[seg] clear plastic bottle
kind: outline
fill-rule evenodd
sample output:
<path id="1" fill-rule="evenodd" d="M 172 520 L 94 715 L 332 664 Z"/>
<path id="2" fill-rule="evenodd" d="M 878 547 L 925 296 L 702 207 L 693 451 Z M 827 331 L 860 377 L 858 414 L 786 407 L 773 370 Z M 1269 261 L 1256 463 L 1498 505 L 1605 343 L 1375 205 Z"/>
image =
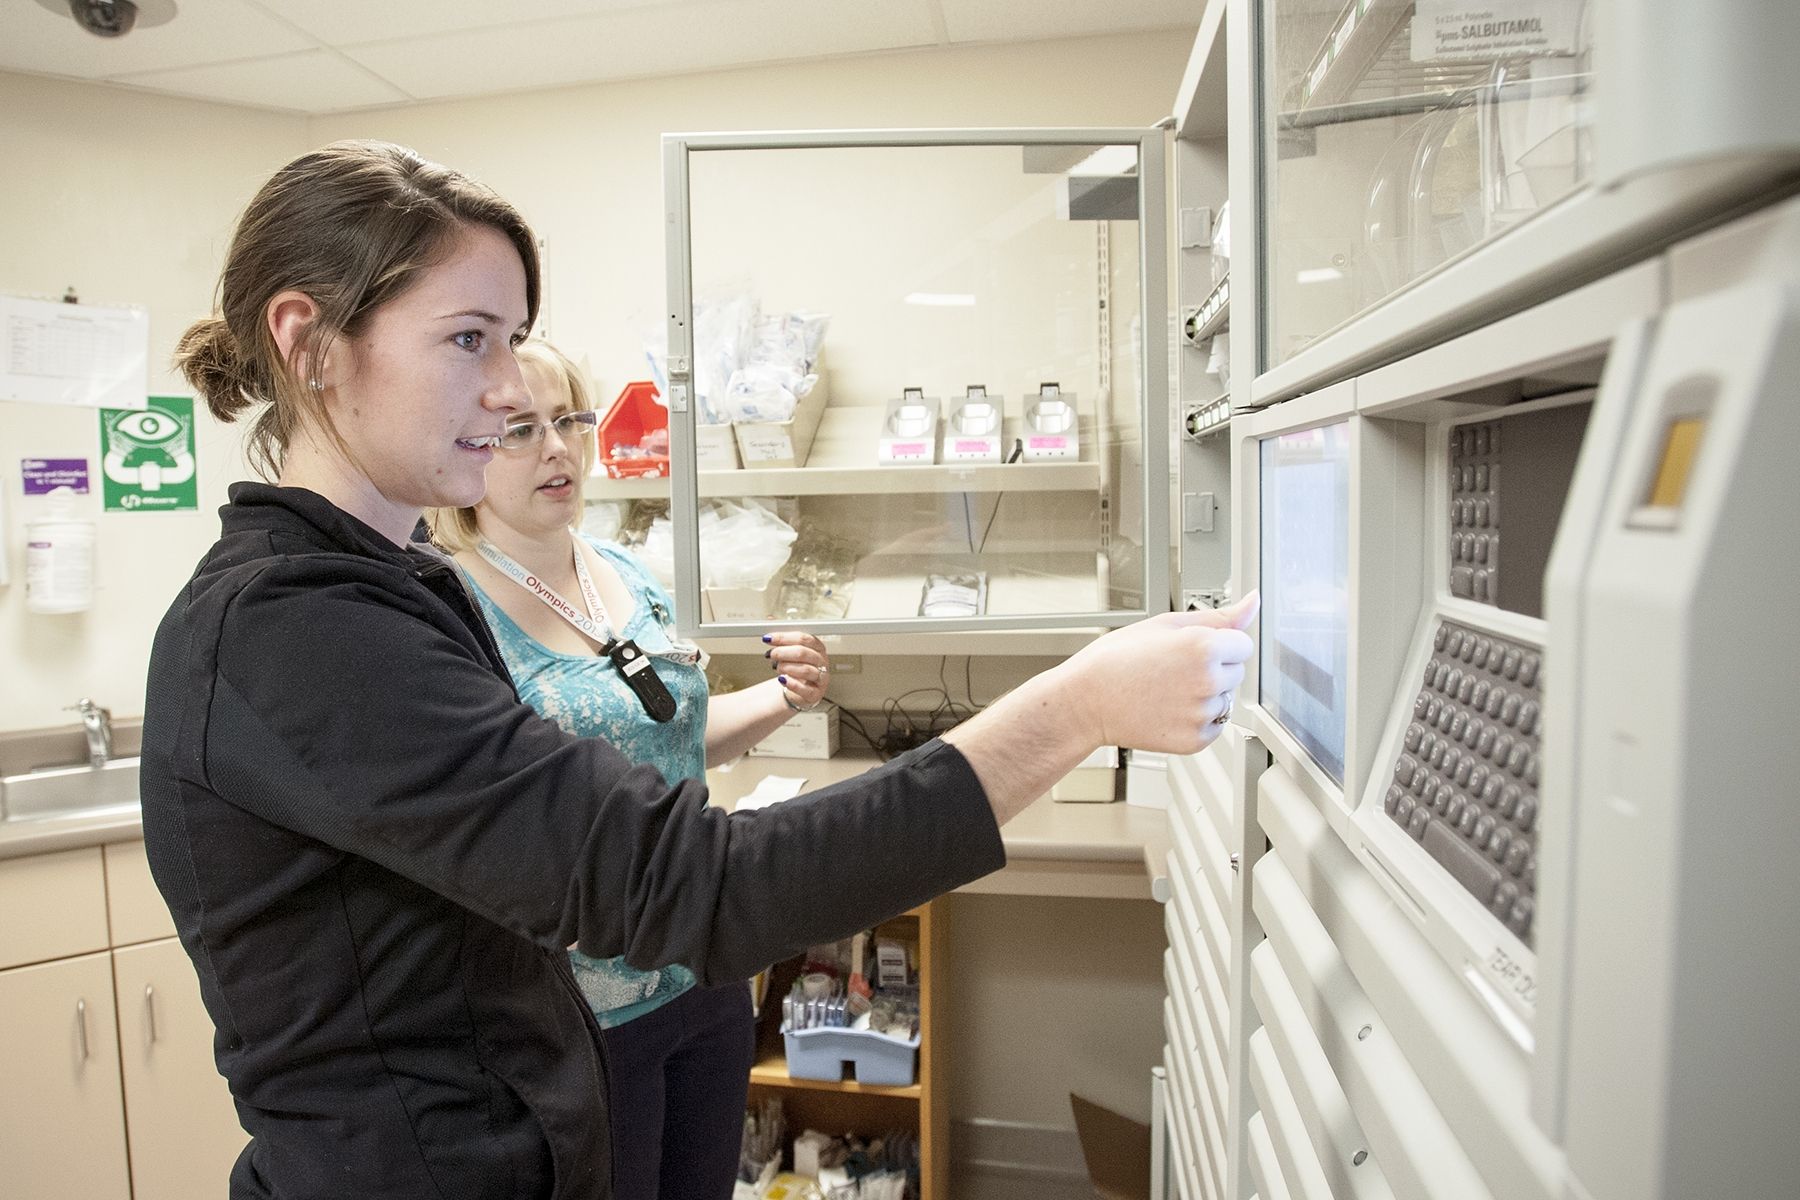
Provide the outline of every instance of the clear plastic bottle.
<path id="1" fill-rule="evenodd" d="M 84 516 L 75 491 L 62 486 L 51 491 L 41 504 L 39 513 L 26 523 L 26 604 L 28 611 L 46 614 L 63 614 L 87 611 L 93 603 L 96 536 L 96 522 Z"/>

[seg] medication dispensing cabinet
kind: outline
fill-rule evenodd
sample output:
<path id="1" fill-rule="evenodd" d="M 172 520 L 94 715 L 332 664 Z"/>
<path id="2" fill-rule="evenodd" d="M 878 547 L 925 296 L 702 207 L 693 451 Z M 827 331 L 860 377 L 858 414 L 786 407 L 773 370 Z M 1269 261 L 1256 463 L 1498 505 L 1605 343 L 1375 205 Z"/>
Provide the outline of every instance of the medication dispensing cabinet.
<path id="1" fill-rule="evenodd" d="M 1226 0 L 1230 97 L 1233 580 L 1264 592 L 1258 647 L 1233 728 L 1210 753 L 1173 764 L 1166 1071 L 1170 1177 L 1185 1200 L 1257 1197 L 1626 1200 L 1789 1194 L 1800 1164 L 1788 1114 L 1800 1109 L 1800 1045 L 1784 1006 L 1800 985 L 1789 879 L 1800 836 L 1787 804 L 1800 755 L 1784 715 L 1800 707 L 1800 643 L 1784 618 L 1797 584 L 1789 459 L 1800 432 L 1800 146 L 1794 134 L 1800 9 L 1751 2 L 1726 22 L 1704 4 L 1490 2 L 1481 20 L 1444 24 L 1470 6 L 1373 0 Z M 1498 47 L 1481 66 L 1444 32 L 1492 20 L 1563 32 L 1552 46 Z M 1685 103 L 1658 100 L 1679 77 Z"/>
<path id="2" fill-rule="evenodd" d="M 1800 415 L 1800 200 L 1788 200 L 1616 274 L 1417 355 L 1233 422 L 1244 581 L 1264 590 L 1259 653 L 1232 738 L 1176 772 L 1167 1067 L 1183 1195 L 1641 1200 L 1786 1194 L 1800 1162 L 1787 1122 L 1800 1103 L 1800 1048 L 1786 1006 L 1800 977 L 1788 867 L 1800 844 L 1788 801 L 1800 754 L 1783 718 L 1800 700 L 1800 643 L 1786 626 L 1799 571 L 1786 525 Z"/>
<path id="3" fill-rule="evenodd" d="M 686 629 L 716 638 L 760 634 L 770 619 L 801 620 L 820 633 L 901 635 L 955 630 L 1089 632 L 1168 608 L 1168 308 L 1163 130 L 1061 129 L 666 136 L 664 144 L 668 238 L 668 373 L 672 454 L 671 493 L 678 609 Z M 790 564 L 763 588 L 723 588 L 742 546 L 709 534 L 722 514 L 754 499 L 796 531 Z M 792 413 L 761 414 L 768 390 L 755 365 L 783 335 L 773 315 L 792 314 L 786 329 L 826 333 L 807 350 L 815 380 Z M 723 420 L 733 420 L 739 459 L 716 455 Z M 766 458 L 759 439 L 768 432 L 784 453 Z"/>

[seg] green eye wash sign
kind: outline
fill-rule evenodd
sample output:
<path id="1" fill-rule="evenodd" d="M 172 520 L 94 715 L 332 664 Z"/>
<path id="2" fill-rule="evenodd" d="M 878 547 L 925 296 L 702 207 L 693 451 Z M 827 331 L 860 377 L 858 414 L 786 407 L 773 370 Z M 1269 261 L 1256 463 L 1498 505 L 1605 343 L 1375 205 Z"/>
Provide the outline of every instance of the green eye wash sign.
<path id="1" fill-rule="evenodd" d="M 150 396 L 146 408 L 139 410 L 99 410 L 100 448 L 105 510 L 124 512 L 188 511 L 197 510 L 197 465 L 193 398 Z"/>

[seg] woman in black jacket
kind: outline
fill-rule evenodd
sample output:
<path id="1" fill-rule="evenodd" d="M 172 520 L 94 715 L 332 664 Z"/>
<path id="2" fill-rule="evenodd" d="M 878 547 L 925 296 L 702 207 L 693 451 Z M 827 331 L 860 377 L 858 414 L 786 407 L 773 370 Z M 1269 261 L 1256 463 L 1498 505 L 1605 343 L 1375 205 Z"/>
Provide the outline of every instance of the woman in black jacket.
<path id="1" fill-rule="evenodd" d="M 151 656 L 141 779 L 147 849 L 216 1025 L 215 1053 L 252 1139 L 232 1172 L 233 1197 L 605 1197 L 609 1190 L 603 1058 L 594 1021 L 569 974 L 567 947 L 649 968 L 680 962 L 706 983 L 743 978 L 775 959 L 868 926 L 1004 864 L 998 828 L 1101 743 L 1194 753 L 1219 732 L 1249 652 L 1254 602 L 1230 613 L 1166 615 L 1108 635 L 937 740 L 854 780 L 770 809 L 733 816 L 708 806 L 700 782 L 670 784 L 597 739 L 572 738 L 519 702 L 489 633 L 449 564 L 408 540 L 423 508 L 473 505 L 505 418 L 526 400 L 513 349 L 535 319 L 540 291 L 533 237 L 512 206 L 465 178 L 391 144 L 346 142 L 300 157 L 270 178 L 239 221 L 220 284 L 220 314 L 190 328 L 178 351 L 183 372 L 222 421 L 260 404 L 251 453 L 273 485 L 235 485 L 220 537 L 163 619 Z"/>

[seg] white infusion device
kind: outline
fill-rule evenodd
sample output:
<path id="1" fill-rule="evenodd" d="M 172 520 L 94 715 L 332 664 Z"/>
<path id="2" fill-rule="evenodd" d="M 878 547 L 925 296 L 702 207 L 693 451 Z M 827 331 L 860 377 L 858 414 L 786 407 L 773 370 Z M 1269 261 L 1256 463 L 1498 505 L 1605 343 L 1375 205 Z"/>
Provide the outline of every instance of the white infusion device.
<path id="1" fill-rule="evenodd" d="M 880 432 L 877 450 L 880 465 L 896 465 L 935 464 L 936 458 L 940 400 L 924 396 L 921 388 L 905 388 L 901 397 L 888 401 Z"/>
<path id="2" fill-rule="evenodd" d="M 984 385 L 971 385 L 964 396 L 950 399 L 943 435 L 943 462 L 978 462 L 999 463 L 1002 458 L 1002 431 L 1003 397 L 987 395 Z"/>
<path id="3" fill-rule="evenodd" d="M 1022 457 L 1026 462 L 1079 460 L 1078 419 L 1074 394 L 1062 393 L 1057 382 L 1042 383 L 1037 395 L 1025 397 L 1023 412 Z"/>

